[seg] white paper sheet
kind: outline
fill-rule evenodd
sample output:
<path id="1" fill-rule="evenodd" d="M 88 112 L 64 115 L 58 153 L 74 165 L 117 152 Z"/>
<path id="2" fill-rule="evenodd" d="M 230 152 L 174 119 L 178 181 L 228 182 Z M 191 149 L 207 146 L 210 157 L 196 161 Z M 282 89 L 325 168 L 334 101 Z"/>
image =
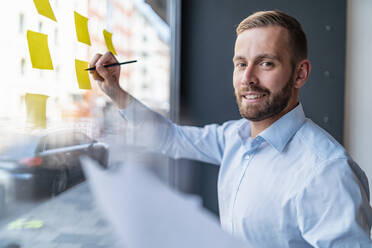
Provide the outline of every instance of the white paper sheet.
<path id="1" fill-rule="evenodd" d="M 126 247 L 133 248 L 195 248 L 199 247 L 206 248 L 233 248 L 248 247 L 243 243 L 221 229 L 218 220 L 208 212 L 200 207 L 193 198 L 177 192 L 171 189 L 159 180 L 142 166 L 127 165 L 115 171 L 103 171 L 92 159 L 82 158 L 83 167 L 89 183 L 98 205 L 114 228 L 118 237 L 123 241 Z"/>

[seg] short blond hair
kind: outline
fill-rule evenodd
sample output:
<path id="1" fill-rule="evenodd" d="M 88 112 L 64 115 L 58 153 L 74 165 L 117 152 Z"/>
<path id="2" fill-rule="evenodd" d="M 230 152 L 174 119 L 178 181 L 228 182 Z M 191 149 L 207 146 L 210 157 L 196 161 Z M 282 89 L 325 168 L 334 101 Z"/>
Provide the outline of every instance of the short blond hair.
<path id="1" fill-rule="evenodd" d="M 290 41 L 289 48 L 292 53 L 292 59 L 294 63 L 307 58 L 307 41 L 306 36 L 304 32 L 300 23 L 293 17 L 288 15 L 281 11 L 276 10 L 272 11 L 262 11 L 256 12 L 246 18 L 240 23 L 236 29 L 237 36 L 244 31 L 249 29 L 274 25 L 284 27 L 288 32 Z"/>

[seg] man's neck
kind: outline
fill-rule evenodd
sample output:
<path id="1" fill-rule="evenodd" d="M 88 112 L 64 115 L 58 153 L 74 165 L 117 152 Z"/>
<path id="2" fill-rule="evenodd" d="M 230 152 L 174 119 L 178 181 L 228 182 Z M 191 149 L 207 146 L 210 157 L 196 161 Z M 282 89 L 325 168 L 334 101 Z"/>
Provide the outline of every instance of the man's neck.
<path id="1" fill-rule="evenodd" d="M 269 127 L 276 121 L 289 112 L 295 108 L 299 103 L 297 102 L 294 104 L 288 104 L 286 108 L 278 114 L 276 115 L 260 121 L 250 121 L 251 131 L 251 136 L 253 140 L 256 136 Z"/>

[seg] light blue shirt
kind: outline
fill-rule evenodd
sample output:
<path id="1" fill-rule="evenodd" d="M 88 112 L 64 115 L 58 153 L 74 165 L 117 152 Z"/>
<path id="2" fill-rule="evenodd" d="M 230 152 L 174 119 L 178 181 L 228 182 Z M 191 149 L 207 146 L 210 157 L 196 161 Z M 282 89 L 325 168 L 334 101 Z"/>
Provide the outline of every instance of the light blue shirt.
<path id="1" fill-rule="evenodd" d="M 128 122 L 128 126 L 136 135 L 134 141 L 174 158 L 189 158 L 219 165 L 218 192 L 221 224 L 223 229 L 247 242 L 247 247 L 273 248 L 286 247 L 317 247 L 321 248 L 336 247 L 372 247 L 370 232 L 372 221 L 372 209 L 369 203 L 369 188 L 367 179 L 364 173 L 350 157 L 342 146 L 324 130 L 305 117 L 301 104 L 275 122 L 253 139 L 251 138 L 250 123 L 245 119 L 227 122 L 222 125 L 211 124 L 202 128 L 176 125 L 133 99 L 132 103 L 124 110 L 119 111 Z"/>

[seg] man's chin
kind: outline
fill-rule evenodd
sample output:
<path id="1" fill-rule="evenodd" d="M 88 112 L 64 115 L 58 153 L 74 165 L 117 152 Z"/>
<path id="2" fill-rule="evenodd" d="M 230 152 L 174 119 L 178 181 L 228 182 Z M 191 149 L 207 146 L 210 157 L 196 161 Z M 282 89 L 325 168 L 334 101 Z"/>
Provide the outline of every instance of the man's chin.
<path id="1" fill-rule="evenodd" d="M 264 119 L 264 117 L 263 117 L 261 112 L 257 111 L 250 111 L 244 110 L 246 111 L 240 111 L 241 116 L 244 118 L 249 120 L 250 121 L 259 121 Z"/>
<path id="2" fill-rule="evenodd" d="M 255 122 L 263 120 L 266 118 L 265 114 L 267 111 L 262 105 L 262 103 L 250 103 L 249 105 L 245 104 L 242 102 L 239 103 L 241 104 L 238 104 L 240 115 L 244 118 L 250 120 L 248 121 L 253 121 Z"/>

